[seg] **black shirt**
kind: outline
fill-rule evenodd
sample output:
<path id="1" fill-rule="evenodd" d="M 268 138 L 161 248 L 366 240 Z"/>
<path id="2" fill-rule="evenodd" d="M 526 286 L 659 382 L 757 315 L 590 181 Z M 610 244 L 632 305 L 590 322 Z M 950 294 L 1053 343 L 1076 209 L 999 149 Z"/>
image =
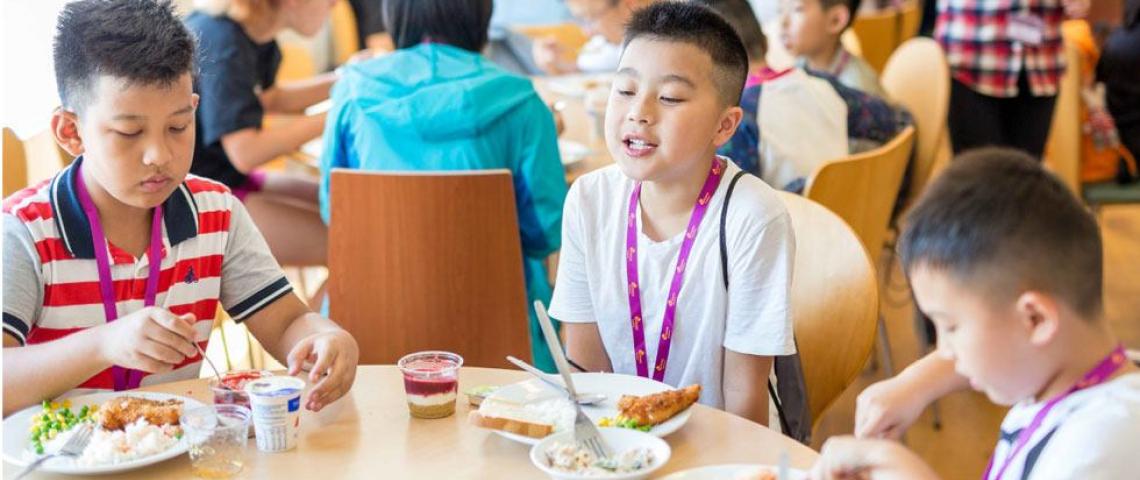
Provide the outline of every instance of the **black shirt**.
<path id="1" fill-rule="evenodd" d="M 265 114 L 257 94 L 273 86 L 274 80 L 281 63 L 281 52 L 275 40 L 265 44 L 256 44 L 234 20 L 224 16 L 213 16 L 195 11 L 185 19 L 186 26 L 198 39 L 198 71 L 193 88 L 201 97 L 196 116 L 197 128 L 195 153 L 191 172 L 223 183 L 232 188 L 243 185 L 248 178 L 234 167 L 221 145 L 221 137 L 248 128 L 260 128 Z"/>

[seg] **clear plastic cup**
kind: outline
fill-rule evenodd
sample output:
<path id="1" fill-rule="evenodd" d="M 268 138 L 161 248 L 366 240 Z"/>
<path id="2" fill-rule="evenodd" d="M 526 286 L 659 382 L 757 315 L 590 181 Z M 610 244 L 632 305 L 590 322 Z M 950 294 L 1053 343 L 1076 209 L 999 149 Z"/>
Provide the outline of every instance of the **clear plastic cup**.
<path id="1" fill-rule="evenodd" d="M 211 378 L 208 383 L 213 395 L 214 405 L 239 405 L 250 409 L 249 395 L 244 389 L 245 384 L 258 379 L 273 376 L 272 372 L 264 370 L 244 370 L 227 373 L 222 376 L 223 385 L 219 385 L 216 378 Z M 255 434 L 255 429 L 250 421 L 248 435 L 251 439 Z"/>
<path id="2" fill-rule="evenodd" d="M 244 454 L 247 443 L 251 413 L 248 408 L 238 405 L 214 405 L 185 410 L 179 421 L 189 446 L 192 474 L 202 478 L 230 478 L 241 472 L 244 462 Z"/>
<path id="3" fill-rule="evenodd" d="M 247 383 L 245 389 L 249 396 L 258 449 L 265 452 L 282 452 L 295 448 L 297 442 L 301 407 L 301 396 L 306 384 L 303 380 L 289 376 L 271 376 Z"/>
<path id="4" fill-rule="evenodd" d="M 454 414 L 457 392 L 458 372 L 463 363 L 463 358 L 457 354 L 443 351 L 426 351 L 407 355 L 399 360 L 398 365 L 403 374 L 408 407 L 411 415 L 417 418 L 431 419 L 444 418 Z"/>

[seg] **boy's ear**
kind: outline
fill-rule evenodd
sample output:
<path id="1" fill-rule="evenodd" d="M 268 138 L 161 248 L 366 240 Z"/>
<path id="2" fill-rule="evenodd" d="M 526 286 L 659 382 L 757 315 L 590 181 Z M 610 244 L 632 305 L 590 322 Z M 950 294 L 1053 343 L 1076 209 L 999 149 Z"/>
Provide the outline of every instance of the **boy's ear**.
<path id="1" fill-rule="evenodd" d="M 1056 336 L 1060 328 L 1061 309 L 1059 303 L 1051 296 L 1035 291 L 1027 291 L 1018 298 L 1015 305 L 1016 314 L 1021 325 L 1026 329 L 1030 343 L 1035 346 L 1043 346 L 1051 342 Z"/>
<path id="2" fill-rule="evenodd" d="M 826 20 L 825 24 L 828 33 L 835 36 L 841 35 L 848 25 L 848 23 L 851 19 L 853 14 L 847 6 L 842 4 L 830 7 L 826 13 Z"/>
<path id="3" fill-rule="evenodd" d="M 51 121 L 51 128 L 53 135 L 59 146 L 75 158 L 85 153 L 82 139 L 79 134 L 78 121 L 78 114 L 66 110 L 62 107 L 57 107 L 53 113 Z"/>
<path id="4" fill-rule="evenodd" d="M 721 117 L 713 139 L 713 144 L 718 148 L 722 146 L 730 140 L 734 134 L 742 120 L 743 116 L 743 109 L 738 106 L 732 106 L 725 110 Z"/>

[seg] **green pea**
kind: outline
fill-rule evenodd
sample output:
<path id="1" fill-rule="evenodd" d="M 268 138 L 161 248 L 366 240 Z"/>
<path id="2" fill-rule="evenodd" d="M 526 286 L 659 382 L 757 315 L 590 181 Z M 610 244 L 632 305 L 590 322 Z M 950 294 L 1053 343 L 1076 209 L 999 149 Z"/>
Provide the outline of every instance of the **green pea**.
<path id="1" fill-rule="evenodd" d="M 34 447 L 37 455 L 43 455 L 44 453 L 44 447 L 40 444 L 36 444 Z"/>
<path id="2" fill-rule="evenodd" d="M 41 405 L 44 410 L 50 410 L 50 402 L 47 400 L 43 400 Z"/>
<path id="3" fill-rule="evenodd" d="M 81 407 L 79 415 L 81 417 L 85 417 L 90 413 L 89 408 L 89 406 L 85 405 Z"/>

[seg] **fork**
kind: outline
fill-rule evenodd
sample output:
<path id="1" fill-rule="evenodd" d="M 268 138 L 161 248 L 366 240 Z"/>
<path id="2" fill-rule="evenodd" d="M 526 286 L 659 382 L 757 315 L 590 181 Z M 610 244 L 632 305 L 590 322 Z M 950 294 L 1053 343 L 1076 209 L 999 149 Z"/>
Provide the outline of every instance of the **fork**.
<path id="1" fill-rule="evenodd" d="M 71 457 L 77 457 L 81 455 L 91 439 L 93 432 L 93 427 L 91 423 L 85 422 L 75 428 L 77 429 L 58 451 L 48 455 L 42 456 L 30 465 L 16 477 L 16 480 L 23 478 L 41 466 L 48 459 L 60 456 Z"/>
<path id="2" fill-rule="evenodd" d="M 535 300 L 534 306 L 548 346 L 557 368 L 562 376 L 571 401 L 576 410 L 576 417 L 574 427 L 574 438 L 577 443 L 583 445 L 597 457 L 601 459 L 611 458 L 611 454 L 599 431 L 592 421 L 584 413 L 577 401 L 579 396 L 572 379 L 570 369 L 557 334 L 543 304 L 540 300 Z"/>

